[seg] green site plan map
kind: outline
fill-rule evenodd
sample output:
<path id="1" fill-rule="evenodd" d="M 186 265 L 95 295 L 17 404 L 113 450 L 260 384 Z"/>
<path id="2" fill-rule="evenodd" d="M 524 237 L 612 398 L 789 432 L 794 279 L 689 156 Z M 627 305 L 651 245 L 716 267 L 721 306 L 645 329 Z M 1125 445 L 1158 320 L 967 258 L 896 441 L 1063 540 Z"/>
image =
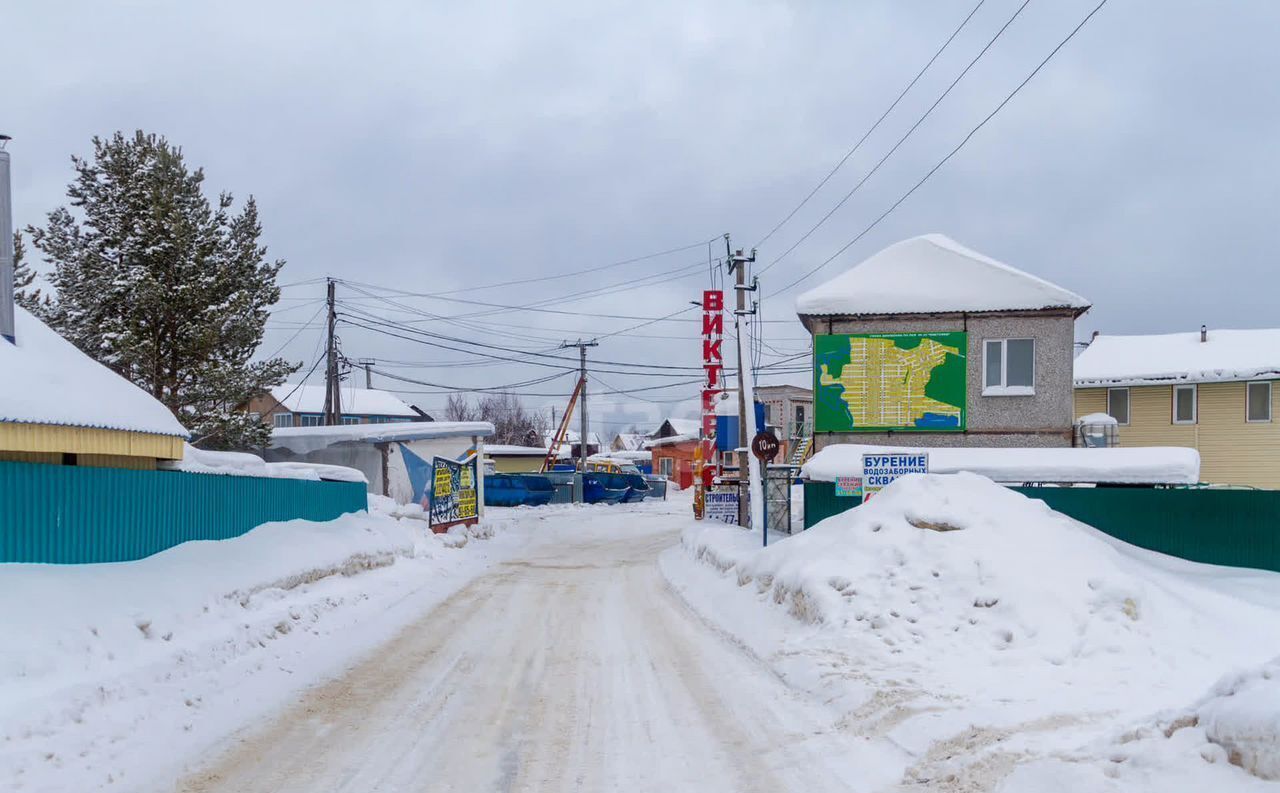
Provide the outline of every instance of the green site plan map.
<path id="1" fill-rule="evenodd" d="M 898 431 L 961 431 L 966 427 L 967 353 L 967 332 L 928 332 L 837 335 L 816 335 L 814 341 L 815 432 Z"/>

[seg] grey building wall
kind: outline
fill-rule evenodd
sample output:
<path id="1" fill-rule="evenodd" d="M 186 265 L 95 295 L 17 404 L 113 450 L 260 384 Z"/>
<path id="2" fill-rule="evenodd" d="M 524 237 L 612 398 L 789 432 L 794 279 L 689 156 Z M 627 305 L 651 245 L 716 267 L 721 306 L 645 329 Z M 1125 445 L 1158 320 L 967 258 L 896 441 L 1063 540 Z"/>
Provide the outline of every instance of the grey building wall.
<path id="1" fill-rule="evenodd" d="M 982 446 L 1003 447 L 1028 446 L 1070 446 L 1073 414 L 1073 366 L 1074 316 L 1067 311 L 904 317 L 804 317 L 805 325 L 815 334 L 920 332 L 929 331 L 964 331 L 968 333 L 967 366 L 968 371 L 966 432 L 820 433 L 814 438 L 817 450 L 834 443 L 853 443 L 932 447 Z M 983 341 L 1006 338 L 1035 338 L 1034 396 L 983 396 Z"/>

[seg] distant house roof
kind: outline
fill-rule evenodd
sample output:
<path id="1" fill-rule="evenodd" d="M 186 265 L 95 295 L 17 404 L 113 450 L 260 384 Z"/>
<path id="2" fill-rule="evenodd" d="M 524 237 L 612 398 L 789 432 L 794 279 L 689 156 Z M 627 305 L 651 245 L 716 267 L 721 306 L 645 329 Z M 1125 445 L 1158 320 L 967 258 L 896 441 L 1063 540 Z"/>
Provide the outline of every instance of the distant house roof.
<path id="1" fill-rule="evenodd" d="M 274 428 L 268 448 L 285 448 L 297 454 L 304 454 L 341 443 L 368 443 L 372 444 L 470 436 L 486 437 L 494 434 L 494 426 L 488 422 L 403 422 L 399 423 L 361 424 L 306 427 Z"/>
<path id="2" fill-rule="evenodd" d="M 795 305 L 799 315 L 880 315 L 1068 309 L 1079 315 L 1089 308 L 1089 301 L 1077 294 L 967 248 L 941 234 L 929 234 L 904 240 L 885 248 L 844 273 L 799 296 Z"/>
<path id="3" fill-rule="evenodd" d="M 616 448 L 617 451 L 633 451 L 641 449 L 644 442 L 649 436 L 641 433 L 618 433 L 615 437 L 614 442 L 610 445 Z"/>
<path id="4" fill-rule="evenodd" d="M 485 453 L 490 456 L 515 457 L 530 457 L 545 458 L 548 452 L 548 448 L 514 445 L 485 444 Z M 569 449 L 561 449 L 556 458 L 564 458 L 569 456 Z"/>
<path id="5" fill-rule="evenodd" d="M 6 386 L 0 390 L 0 422 L 44 424 L 126 431 L 186 438 L 189 434 L 168 408 L 141 388 L 92 359 L 21 307 L 15 307 L 15 345 L 0 339 L 0 368 Z"/>
<path id="6" fill-rule="evenodd" d="M 701 430 L 701 421 L 694 419 L 667 418 L 650 437 L 655 439 L 680 435 L 699 435 Z"/>
<path id="7" fill-rule="evenodd" d="M 1076 359 L 1074 365 L 1074 382 L 1076 387 L 1107 385 L 1130 385 L 1232 381 L 1280 378 L 1280 329 L 1218 330 L 1210 329 L 1203 343 L 1199 332 L 1152 335 L 1114 336 L 1099 335 Z"/>
<path id="8" fill-rule="evenodd" d="M 578 444 L 580 440 L 580 435 L 578 431 L 574 430 L 567 430 L 562 445 L 571 445 Z M 600 447 L 602 444 L 601 438 L 597 432 L 591 431 L 588 435 L 587 445 Z M 543 440 L 549 448 L 553 438 L 549 436 Z"/>
<path id="9" fill-rule="evenodd" d="M 418 419 L 421 415 L 391 392 L 373 389 L 352 388 L 343 386 L 340 397 L 342 413 L 346 415 L 412 417 Z M 325 387 L 320 384 L 306 384 L 300 385 L 285 384 L 271 388 L 270 392 L 273 398 L 293 413 L 323 413 L 325 399 Z"/>

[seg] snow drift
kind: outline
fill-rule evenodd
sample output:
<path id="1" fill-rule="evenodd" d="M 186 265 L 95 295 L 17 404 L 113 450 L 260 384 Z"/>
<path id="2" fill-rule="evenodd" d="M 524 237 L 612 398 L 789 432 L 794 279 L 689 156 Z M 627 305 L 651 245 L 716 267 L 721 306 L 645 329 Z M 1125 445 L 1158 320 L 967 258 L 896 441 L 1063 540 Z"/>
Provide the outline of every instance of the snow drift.
<path id="1" fill-rule="evenodd" d="M 883 719 L 895 744 L 925 753 L 932 746 L 961 744 L 911 778 L 953 773 L 986 790 L 1013 766 L 1046 751 L 1065 752 L 1107 737 L 1117 726 L 1150 723 L 1152 714 L 1187 708 L 1227 670 L 1255 667 L 1280 653 L 1280 574 L 1195 564 L 1126 545 L 974 473 L 904 476 L 861 507 L 827 519 L 808 531 L 761 549 L 758 537 L 733 527 L 699 526 L 683 532 L 684 551 L 738 585 L 736 597 L 676 566 L 676 585 L 701 610 L 762 657 L 773 658 L 786 677 L 850 709 L 849 720 Z M 1275 666 L 1218 684 L 1215 695 L 1181 716 L 1197 723 L 1208 744 L 1200 764 L 1228 758 L 1260 775 L 1274 773 L 1275 756 L 1262 747 L 1280 745 Z M 1098 789 L 1109 763 L 1089 756 L 1089 782 L 1063 789 L 1031 782 L 1007 790 Z M 783 627 L 759 614 L 761 606 L 791 617 Z"/>

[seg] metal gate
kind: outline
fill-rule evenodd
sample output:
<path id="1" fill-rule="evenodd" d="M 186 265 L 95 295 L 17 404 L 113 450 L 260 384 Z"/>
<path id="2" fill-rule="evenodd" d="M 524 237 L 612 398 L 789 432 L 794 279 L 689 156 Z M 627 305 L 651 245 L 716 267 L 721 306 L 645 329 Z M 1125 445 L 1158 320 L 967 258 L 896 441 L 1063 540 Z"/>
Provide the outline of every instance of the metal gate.
<path id="1" fill-rule="evenodd" d="M 771 531 L 791 533 L 791 487 L 793 483 L 794 471 L 790 465 L 771 465 L 767 467 L 765 482 L 766 524 Z"/>

